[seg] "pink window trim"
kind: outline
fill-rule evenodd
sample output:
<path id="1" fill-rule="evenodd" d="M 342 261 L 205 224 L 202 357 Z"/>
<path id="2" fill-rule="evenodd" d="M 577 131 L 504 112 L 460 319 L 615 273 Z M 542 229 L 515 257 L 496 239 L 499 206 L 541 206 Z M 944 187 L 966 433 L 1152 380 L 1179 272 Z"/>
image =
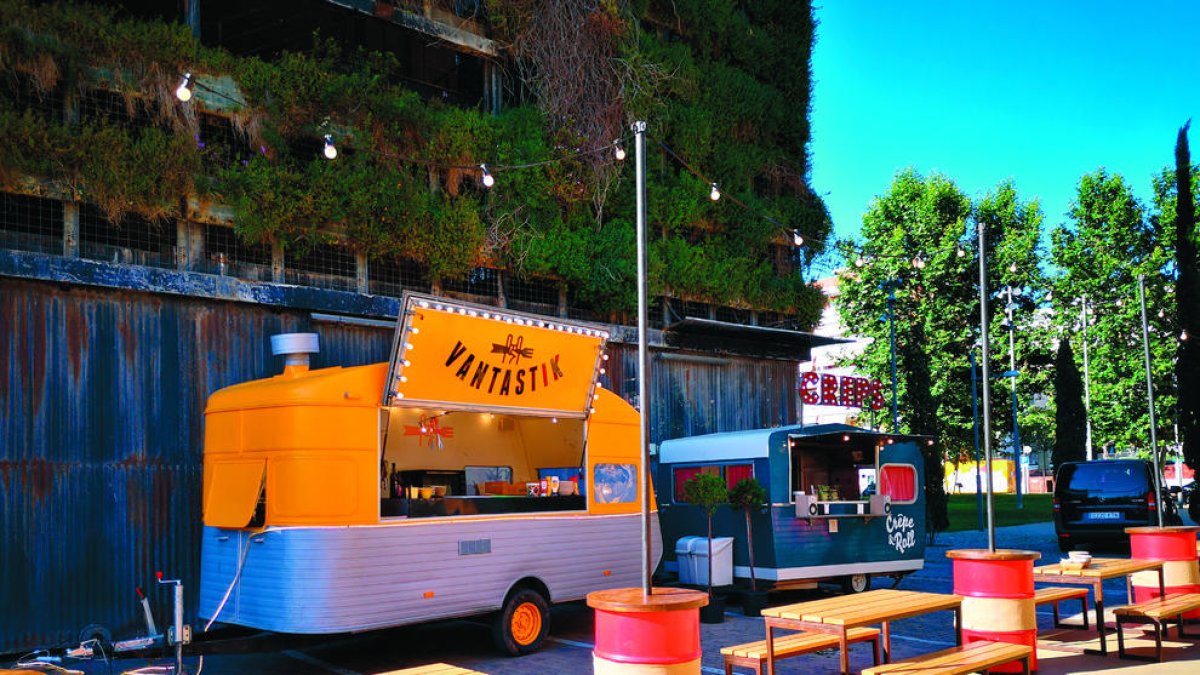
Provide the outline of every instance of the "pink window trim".
<path id="1" fill-rule="evenodd" d="M 915 466 L 904 464 L 885 464 L 879 469 L 878 491 L 880 495 L 890 496 L 893 503 L 911 503 L 915 501 L 917 488 L 916 471 Z"/>

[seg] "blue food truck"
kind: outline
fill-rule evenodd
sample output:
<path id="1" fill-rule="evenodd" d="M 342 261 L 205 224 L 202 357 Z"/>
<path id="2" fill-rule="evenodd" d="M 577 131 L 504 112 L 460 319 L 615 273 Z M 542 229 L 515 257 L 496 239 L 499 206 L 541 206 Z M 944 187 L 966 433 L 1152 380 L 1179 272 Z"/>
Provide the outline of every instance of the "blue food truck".
<path id="1" fill-rule="evenodd" d="M 899 577 L 922 568 L 926 538 L 926 521 L 922 449 L 934 444 L 930 437 L 889 434 L 842 424 L 823 424 L 713 434 L 663 441 L 658 449 L 655 473 L 666 571 L 677 572 L 676 543 L 683 537 L 708 535 L 703 509 L 686 502 L 683 485 L 701 472 L 721 476 L 731 489 L 740 479 L 754 477 L 766 489 L 768 506 L 752 511 L 755 575 L 761 588 L 773 589 L 814 587 L 820 581 L 839 581 L 849 593 L 868 590 L 873 576 Z M 722 506 L 713 517 L 713 537 L 733 537 L 733 578 L 750 580 L 750 565 L 746 518 L 743 512 Z"/>

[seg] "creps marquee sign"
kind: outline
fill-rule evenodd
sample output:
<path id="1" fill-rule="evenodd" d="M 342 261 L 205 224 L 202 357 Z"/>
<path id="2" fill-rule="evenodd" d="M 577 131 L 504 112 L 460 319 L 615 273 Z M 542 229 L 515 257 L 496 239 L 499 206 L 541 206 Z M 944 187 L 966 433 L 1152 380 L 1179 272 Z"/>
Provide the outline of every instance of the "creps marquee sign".
<path id="1" fill-rule="evenodd" d="M 802 373 L 799 387 L 799 391 L 803 404 L 849 407 L 878 410 L 885 406 L 882 383 L 878 380 L 854 376 L 809 371 Z"/>

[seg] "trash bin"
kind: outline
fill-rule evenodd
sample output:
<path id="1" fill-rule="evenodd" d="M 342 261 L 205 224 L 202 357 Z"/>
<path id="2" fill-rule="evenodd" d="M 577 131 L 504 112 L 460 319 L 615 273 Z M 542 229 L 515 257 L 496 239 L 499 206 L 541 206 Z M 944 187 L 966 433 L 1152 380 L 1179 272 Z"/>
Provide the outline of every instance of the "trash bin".
<path id="1" fill-rule="evenodd" d="M 699 536 L 686 536 L 677 540 L 675 551 L 679 567 L 679 579 L 681 583 L 702 586 L 708 586 L 708 538 Z M 713 561 L 713 586 L 724 586 L 733 584 L 733 537 L 714 537 L 712 541 Z"/>

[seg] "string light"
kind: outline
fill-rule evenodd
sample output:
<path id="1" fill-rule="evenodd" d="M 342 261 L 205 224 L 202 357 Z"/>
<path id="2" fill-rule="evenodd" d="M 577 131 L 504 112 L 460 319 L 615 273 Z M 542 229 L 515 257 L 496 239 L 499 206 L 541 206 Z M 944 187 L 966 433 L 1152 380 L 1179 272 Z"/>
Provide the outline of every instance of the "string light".
<path id="1" fill-rule="evenodd" d="M 860 268 L 866 265 L 867 261 L 861 253 L 856 257 L 855 263 L 856 267 Z"/>
<path id="2" fill-rule="evenodd" d="M 917 254 L 912 261 L 912 265 L 917 269 L 925 269 L 926 263 L 922 254 Z"/>
<path id="3" fill-rule="evenodd" d="M 958 258 L 962 258 L 966 256 L 966 251 L 964 247 L 959 243 L 956 247 L 956 255 Z"/>
<path id="4" fill-rule="evenodd" d="M 615 159 L 619 161 L 623 161 L 626 157 L 626 152 L 619 138 L 613 141 L 614 149 L 614 155 Z"/>
<path id="5" fill-rule="evenodd" d="M 323 153 L 326 158 L 331 160 L 336 158 L 338 153 L 337 152 L 332 135 L 326 134 L 324 137 L 324 146 Z"/>
<path id="6" fill-rule="evenodd" d="M 186 102 L 192 99 L 194 82 L 192 74 L 190 72 L 183 74 L 183 78 L 179 86 L 175 91 L 176 97 L 182 102 Z"/>
<path id="7" fill-rule="evenodd" d="M 804 245 L 804 238 L 798 230 L 793 230 L 793 242 L 796 247 L 800 247 Z"/>
<path id="8" fill-rule="evenodd" d="M 484 187 L 491 188 L 496 181 L 487 168 L 486 164 L 480 164 L 479 167 L 482 172 L 482 183 Z"/>
<path id="9" fill-rule="evenodd" d="M 1018 267 L 1015 261 L 1009 264 L 1008 268 L 1009 272 L 1014 273 L 1018 272 Z"/>
<path id="10" fill-rule="evenodd" d="M 1181 332 L 1180 340 L 1182 341 L 1186 341 L 1190 338 L 1189 337 L 1187 332 L 1186 329 Z"/>
<path id="11" fill-rule="evenodd" d="M 709 196 L 710 200 L 714 202 L 718 201 L 722 196 L 717 183 L 713 182 L 711 185 L 711 190 Z"/>

